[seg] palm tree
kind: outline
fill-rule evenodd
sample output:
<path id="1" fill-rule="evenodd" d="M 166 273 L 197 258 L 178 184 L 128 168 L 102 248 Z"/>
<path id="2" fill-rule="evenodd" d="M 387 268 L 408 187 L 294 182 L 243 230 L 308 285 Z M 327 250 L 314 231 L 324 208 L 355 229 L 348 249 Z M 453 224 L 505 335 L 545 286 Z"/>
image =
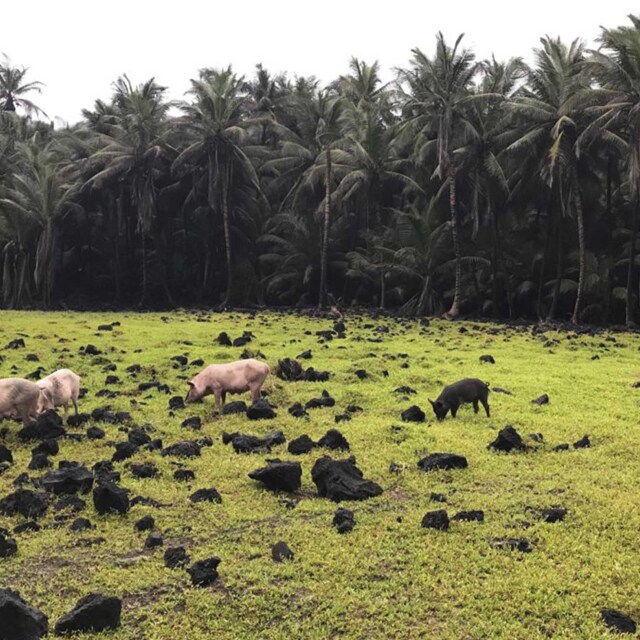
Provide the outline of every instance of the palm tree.
<path id="1" fill-rule="evenodd" d="M 23 108 L 29 116 L 33 113 L 46 115 L 40 108 L 24 96 L 28 93 L 34 91 L 41 94 L 42 83 L 38 81 L 24 82 L 28 69 L 24 67 L 20 68 L 12 66 L 11 62 L 7 55 L 3 53 L 4 61 L 0 66 L 0 110 L 11 112 L 15 112 L 17 108 Z"/>
<path id="2" fill-rule="evenodd" d="M 177 125 L 189 137 L 187 146 L 174 161 L 173 168 L 178 175 L 193 174 L 195 189 L 202 189 L 206 195 L 206 201 L 211 213 L 222 212 L 226 270 L 226 287 L 223 305 L 229 304 L 234 298 L 234 266 L 231 227 L 231 218 L 233 214 L 232 190 L 236 181 L 244 181 L 260 200 L 264 199 L 257 174 L 244 148 L 250 142 L 247 128 L 249 124 L 247 96 L 242 92 L 243 79 L 236 76 L 230 68 L 224 69 L 201 69 L 198 80 L 191 80 L 190 94 L 194 99 L 193 103 L 180 105 L 185 115 Z M 212 255 L 211 238 L 215 227 L 211 223 L 203 281 L 203 288 L 206 292 L 210 285 L 212 270 Z"/>
<path id="3" fill-rule="evenodd" d="M 496 317 L 499 313 L 498 299 L 499 295 L 499 274 L 505 281 L 510 317 L 512 313 L 512 296 L 502 250 L 497 205 L 506 203 L 509 193 L 508 179 L 497 156 L 500 150 L 497 141 L 504 128 L 505 102 L 511 98 L 518 85 L 518 81 L 524 77 L 526 67 L 520 58 L 513 58 L 505 63 L 500 63 L 493 59 L 482 62 L 482 78 L 476 92 L 490 97 L 476 101 L 468 108 L 467 131 L 467 141 L 454 152 L 471 184 L 472 195 L 470 208 L 473 221 L 473 238 L 475 239 L 483 222 L 489 224 L 491 233 L 492 299 L 493 312 Z M 497 95 L 503 96 L 501 100 L 493 99 Z"/>
<path id="4" fill-rule="evenodd" d="M 568 46 L 559 39 L 541 38 L 542 47 L 535 50 L 535 65 L 527 73 L 527 82 L 510 103 L 514 125 L 503 137 L 510 140 L 504 151 L 505 155 L 514 158 L 518 168 L 516 172 L 521 180 L 531 180 L 531 164 L 535 173 L 550 190 L 550 208 L 555 203 L 562 216 L 567 209 L 572 209 L 577 223 L 579 255 L 579 274 L 572 321 L 577 324 L 584 286 L 586 249 L 577 146 L 577 142 L 580 132 L 579 112 L 574 107 L 576 98 L 588 85 L 584 64 L 584 45 L 577 39 Z M 553 318 L 562 280 L 562 220 L 559 216 L 556 229 L 558 250 L 555 283 L 549 316 Z M 549 221 L 547 234 L 550 240 L 552 227 Z M 542 282 L 545 267 L 543 262 L 540 277 Z"/>
<path id="5" fill-rule="evenodd" d="M 452 49 L 446 44 L 443 34 L 439 32 L 436 39 L 436 55 L 431 59 L 418 48 L 412 50 L 413 56 L 410 70 L 400 70 L 400 83 L 406 83 L 404 109 L 406 121 L 402 128 L 402 137 L 415 140 L 414 155 L 417 161 L 435 153 L 437 159 L 434 176 L 448 183 L 451 226 L 454 252 L 456 261 L 454 293 L 452 303 L 447 315 L 454 318 L 458 316 L 460 311 L 462 266 L 460 241 L 461 223 L 457 205 L 456 187 L 458 166 L 453 153 L 456 147 L 465 141 L 467 125 L 467 109 L 473 101 L 488 98 L 483 94 L 473 94 L 472 84 L 479 67 L 474 55 L 469 49 L 459 49 L 463 34 L 459 35 Z"/>
<path id="6" fill-rule="evenodd" d="M 68 213 L 78 209 L 75 199 L 79 184 L 76 179 L 72 168 L 62 166 L 51 142 L 42 146 L 37 135 L 28 143 L 20 143 L 19 150 L 18 170 L 11 176 L 10 185 L 0 203 L 0 207 L 4 212 L 5 220 L 16 229 L 15 238 L 11 240 L 18 243 L 18 251 L 24 250 L 25 241 L 23 229 L 33 229 L 34 252 L 35 260 L 33 279 L 36 289 L 46 307 L 50 306 L 56 271 L 56 263 L 58 256 L 58 239 L 60 223 Z M 5 253 L 9 249 L 5 244 Z M 4 278 L 8 277 L 6 269 Z M 19 277 L 24 278 L 24 273 Z"/>
<path id="7" fill-rule="evenodd" d="M 621 151 L 628 157 L 628 186 L 633 205 L 631 238 L 629 249 L 625 302 L 625 322 L 630 326 L 634 324 L 637 301 L 635 294 L 636 246 L 640 212 L 640 17 L 629 15 L 632 25 L 608 29 L 603 28 L 599 40 L 602 48 L 591 53 L 588 65 L 600 86 L 585 93 L 586 100 L 597 105 L 586 108 L 588 112 L 594 114 L 595 118 L 580 136 L 579 145 L 585 149 L 597 136 Z"/>
<path id="8" fill-rule="evenodd" d="M 93 189 L 112 188 L 116 185 L 120 186 L 120 207 L 127 192 L 129 201 L 136 211 L 136 225 L 142 241 L 142 286 L 141 305 L 145 304 L 148 292 L 147 257 L 147 238 L 154 225 L 157 208 L 156 202 L 158 187 L 157 182 L 164 166 L 168 165 L 168 150 L 163 140 L 169 104 L 162 99 L 166 89 L 158 85 L 153 78 L 134 88 L 126 75 L 121 77 L 114 83 L 113 110 L 108 111 L 108 118 L 100 122 L 105 131 L 98 136 L 104 145 L 91 156 L 90 162 L 97 170 L 87 182 L 87 186 Z"/>

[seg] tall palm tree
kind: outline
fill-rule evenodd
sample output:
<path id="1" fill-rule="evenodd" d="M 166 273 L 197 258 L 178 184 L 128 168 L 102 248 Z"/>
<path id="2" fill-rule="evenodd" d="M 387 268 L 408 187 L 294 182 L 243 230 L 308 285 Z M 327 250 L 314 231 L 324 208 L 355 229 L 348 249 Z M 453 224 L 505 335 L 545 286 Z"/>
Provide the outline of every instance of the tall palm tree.
<path id="1" fill-rule="evenodd" d="M 142 273 L 141 306 L 146 303 L 148 291 L 147 238 L 154 225 L 157 208 L 158 179 L 164 166 L 168 166 L 168 151 L 163 139 L 169 105 L 163 98 L 166 89 L 158 85 L 153 78 L 135 88 L 125 74 L 114 83 L 113 110 L 100 125 L 105 130 L 99 136 L 103 146 L 90 157 L 91 164 L 97 169 L 86 185 L 94 189 L 109 188 L 121 185 L 120 207 L 125 191 L 136 212 L 136 226 L 141 238 L 142 246 L 141 269 Z"/>
<path id="2" fill-rule="evenodd" d="M 405 98 L 404 112 L 406 120 L 402 135 L 415 140 L 414 155 L 417 161 L 435 153 L 436 161 L 434 176 L 448 183 L 449 195 L 450 219 L 454 252 L 456 261 L 454 295 L 448 315 L 454 318 L 458 316 L 460 311 L 462 267 L 460 242 L 461 224 L 457 203 L 456 189 L 458 165 L 454 157 L 454 149 L 466 140 L 467 109 L 474 100 L 487 99 L 485 95 L 472 93 L 473 81 L 480 67 L 472 51 L 465 48 L 459 49 L 463 34 L 458 37 L 453 47 L 446 45 L 443 34 L 439 32 L 436 39 L 436 53 L 431 59 L 418 48 L 412 50 L 413 56 L 410 69 L 400 71 L 399 79 Z"/>
<path id="3" fill-rule="evenodd" d="M 612 29 L 603 28 L 599 40 L 601 48 L 592 52 L 587 64 L 600 85 L 587 91 L 584 97 L 593 104 L 586 110 L 596 116 L 580 137 L 580 145 L 583 149 L 598 136 L 624 153 L 628 159 L 628 186 L 633 205 L 631 239 L 629 250 L 625 302 L 625 320 L 628 325 L 634 325 L 637 300 L 634 294 L 636 265 L 636 246 L 640 213 L 640 17 L 629 15 L 631 26 L 622 26 Z"/>
<path id="4" fill-rule="evenodd" d="M 177 124 L 188 138 L 187 146 L 174 161 L 173 168 L 178 175 L 193 174 L 195 189 L 202 189 L 206 195 L 206 199 L 211 215 L 218 211 L 222 214 L 226 269 L 226 287 L 223 305 L 229 304 L 234 299 L 234 266 L 231 221 L 234 209 L 231 198 L 234 182 L 243 181 L 260 200 L 264 199 L 257 174 L 246 151 L 247 145 L 251 142 L 247 128 L 249 124 L 247 95 L 242 91 L 243 81 L 229 67 L 225 69 L 201 69 L 198 79 L 192 79 L 190 93 L 194 102 L 181 104 L 184 115 Z M 208 291 L 212 273 L 212 251 L 211 240 L 215 227 L 211 224 L 202 289 Z"/>
<path id="5" fill-rule="evenodd" d="M 45 306 L 50 307 L 55 279 L 58 254 L 58 239 L 60 223 L 67 214 L 79 208 L 75 200 L 79 187 L 73 168 L 64 170 L 51 142 L 42 146 L 37 135 L 28 143 L 20 143 L 19 150 L 18 170 L 11 177 L 10 184 L 0 202 L 0 211 L 4 210 L 4 215 L 19 227 L 31 227 L 33 231 L 33 252 L 35 259 L 33 278 L 36 290 Z"/>
<path id="6" fill-rule="evenodd" d="M 499 151 L 498 138 L 504 129 L 505 103 L 511 98 L 526 70 L 521 58 L 513 58 L 503 64 L 493 59 L 482 62 L 482 77 L 476 92 L 490 97 L 476 101 L 468 109 L 467 141 L 454 152 L 471 186 L 472 195 L 470 208 L 473 221 L 473 239 L 477 236 L 481 224 L 489 224 L 491 231 L 492 303 L 494 315 L 498 315 L 499 278 L 504 278 L 510 315 L 512 315 L 510 286 L 501 246 L 500 227 L 497 208 L 498 203 L 505 205 L 509 194 L 508 179 L 498 158 Z M 493 98 L 497 95 L 503 96 L 500 101 Z"/>
<path id="7" fill-rule="evenodd" d="M 15 112 L 17 108 L 21 108 L 25 110 L 27 114 L 31 115 L 32 113 L 46 115 L 37 105 L 25 97 L 26 94 L 34 91 L 41 94 L 42 83 L 38 81 L 24 82 L 25 77 L 29 68 L 23 68 L 14 67 L 6 54 L 3 54 L 4 62 L 0 64 L 0 110 L 11 112 Z"/>
<path id="8" fill-rule="evenodd" d="M 505 133 L 504 139 L 511 139 L 503 153 L 516 161 L 517 170 L 522 180 L 531 180 L 531 164 L 535 173 L 551 190 L 550 207 L 555 202 L 559 211 L 572 210 L 577 224 L 579 256 L 579 274 L 572 320 L 575 324 L 578 320 L 584 287 L 586 251 L 577 144 L 580 133 L 580 111 L 575 108 L 576 97 L 589 86 L 584 64 L 584 46 L 577 38 L 568 46 L 559 39 L 545 37 L 541 39 L 542 47 L 535 50 L 535 64 L 527 73 L 527 82 L 510 103 L 514 126 Z M 549 317 L 554 315 L 562 278 L 562 219 L 558 217 L 556 229 L 558 250 L 555 283 Z M 548 224 L 548 238 L 551 238 L 551 220 Z M 544 262 L 541 274 L 541 283 L 544 272 Z"/>

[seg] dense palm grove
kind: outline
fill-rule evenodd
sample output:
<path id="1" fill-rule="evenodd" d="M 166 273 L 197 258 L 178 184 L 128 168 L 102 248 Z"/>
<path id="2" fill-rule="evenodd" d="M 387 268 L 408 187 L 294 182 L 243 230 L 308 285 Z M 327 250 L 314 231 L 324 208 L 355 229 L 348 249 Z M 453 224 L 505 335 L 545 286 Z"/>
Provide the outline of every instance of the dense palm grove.
<path id="1" fill-rule="evenodd" d="M 273 76 L 259 65 L 253 78 L 241 78 L 229 68 L 201 69 L 182 103 L 171 103 L 154 79 L 135 87 L 125 75 L 115 82 L 110 102 L 96 101 L 78 124 L 57 130 L 43 121 L 31 97 L 42 88 L 6 58 L 0 66 L 0 192 L 1 302 L 5 308 L 118 306 L 163 307 L 197 304 L 211 306 L 293 305 L 375 306 L 407 314 L 487 315 L 631 324 L 640 318 L 637 245 L 640 195 L 640 18 L 630 17 L 631 25 L 601 30 L 598 50 L 587 50 L 582 43 L 543 38 L 530 67 L 520 59 L 478 61 L 460 38 L 452 45 L 439 34 L 432 54 L 415 48 L 407 67 L 398 70 L 395 82 L 382 85 L 377 66 L 353 59 L 346 74 L 323 89 L 314 77 Z"/>

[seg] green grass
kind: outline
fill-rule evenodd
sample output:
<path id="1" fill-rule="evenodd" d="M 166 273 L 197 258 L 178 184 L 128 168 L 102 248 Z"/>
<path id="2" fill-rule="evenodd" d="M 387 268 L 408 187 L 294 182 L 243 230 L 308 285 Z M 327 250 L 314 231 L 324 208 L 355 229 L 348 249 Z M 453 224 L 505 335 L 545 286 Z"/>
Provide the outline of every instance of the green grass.
<path id="1" fill-rule="evenodd" d="M 636 551 L 640 517 L 639 390 L 630 387 L 640 376 L 639 337 L 615 333 L 615 340 L 547 332 L 551 345 L 525 328 L 501 328 L 492 336 L 489 324 L 434 322 L 426 330 L 417 323 L 347 317 L 347 338 L 320 345 L 314 331 L 331 328 L 331 322 L 278 314 L 245 315 L 147 314 L 104 314 L 1 312 L 0 346 L 23 334 L 27 349 L 1 351 L 0 377 L 28 374 L 40 364 L 48 371 L 67 366 L 80 374 L 89 392 L 79 403 L 82 412 L 102 405 L 131 412 L 136 424 L 150 423 L 165 444 L 209 434 L 215 443 L 187 466 L 197 474 L 191 487 L 173 481 L 176 460 L 141 450 L 133 462 L 154 461 L 162 472 L 158 479 L 134 480 L 125 462 L 116 463 L 125 488 L 163 503 L 159 509 L 137 504 L 126 516 L 97 516 L 89 494 L 83 513 L 97 526 L 92 532 L 70 533 L 67 527 L 77 514 L 46 512 L 41 532 L 18 534 L 19 555 L 0 561 L 0 585 L 12 587 L 48 615 L 51 625 L 86 593 L 100 591 L 123 598 L 122 626 L 116 633 L 87 635 L 117 639 L 300 638 L 595 639 L 608 635 L 598 613 L 601 607 L 614 607 L 640 620 L 640 557 Z M 338 535 L 330 523 L 338 505 L 318 497 L 309 473 L 321 450 L 298 457 L 304 472 L 295 510 L 246 476 L 269 455 L 237 455 L 219 439 L 222 430 L 261 434 L 278 427 L 290 440 L 304 433 L 318 440 L 350 402 L 365 409 L 337 427 L 348 439 L 361 471 L 384 488 L 382 497 L 342 505 L 355 511 L 356 526 L 351 534 Z M 136 391 L 139 382 L 152 379 L 151 371 L 177 395 L 186 393 L 185 380 L 199 368 L 174 369 L 169 357 L 183 353 L 210 363 L 237 360 L 243 348 L 221 347 L 213 340 L 224 329 L 234 338 L 249 329 L 256 337 L 247 348 L 264 352 L 273 370 L 278 359 L 312 349 L 314 358 L 303 365 L 333 372 L 328 383 L 286 383 L 270 375 L 267 385 L 279 414 L 274 421 L 249 422 L 243 415 L 212 419 L 213 398 L 168 417 L 168 395 Z M 185 571 L 164 569 L 163 549 L 143 550 L 146 534 L 135 533 L 133 523 L 145 514 L 153 515 L 167 545 L 185 544 L 193 560 L 220 555 L 219 582 L 210 588 L 194 588 Z M 477 376 L 514 394 L 490 394 L 491 419 L 463 405 L 456 420 L 434 421 L 427 399 L 458 378 Z M 62 438 L 59 459 L 77 460 L 89 465 L 112 456 L 114 443 L 127 437 L 117 426 L 104 425 L 106 440 L 77 442 Z M 546 442 L 529 453 L 495 454 L 485 447 L 507 423 L 524 435 L 541 431 Z M 424 512 L 445 506 L 450 516 L 462 509 L 484 509 L 485 523 L 452 523 L 448 533 L 420 527 Z M 0 497 L 13 490 L 12 482 L 30 461 L 30 448 L 16 439 L 17 426 L 10 422 L 5 442 L 14 453 L 15 465 L 0 476 Z M 423 473 L 415 463 L 429 452 L 452 452 L 467 456 L 469 469 Z M 319 395 L 324 387 L 336 398 L 336 408 L 311 410 L 309 419 L 291 418 L 286 407 Z M 117 365 L 121 395 L 112 401 L 94 396 L 105 385 L 104 357 Z M 523 536 L 535 545 L 530 554 L 493 549 L 492 539 Z M 216 487 L 223 496 L 223 504 L 191 504 L 187 496 L 202 487 Z M 532 510 L 555 505 L 570 509 L 564 523 L 541 523 Z M 284 539 L 296 555 L 294 561 L 276 565 L 271 559 L 271 545 Z M 429 414 L 424 424 L 401 423 L 400 412 L 415 402 Z M 589 433 L 593 448 L 554 453 L 553 445 L 574 441 Z M 207 420 L 200 434 L 180 429 L 183 418 L 198 414 Z M 93 358 L 78 355 L 80 346 L 91 342 L 104 352 Z M 405 383 L 419 391 L 407 401 L 391 391 Z M 98 324 L 120 320 L 114 332 L 97 333 Z M 123 369 L 138 362 L 144 370 L 134 380 Z M 271 457 L 293 459 L 284 445 L 274 449 Z M 551 403 L 540 408 L 530 402 L 548 392 Z M 448 504 L 430 502 L 430 492 L 445 493 Z M 22 519 L 0 517 L 0 526 L 14 528 Z M 480 355 L 493 354 L 496 365 L 479 364 Z M 360 382 L 353 371 L 366 368 L 371 378 Z M 404 466 L 400 474 L 389 473 L 391 461 Z M 26 353 L 37 353 L 41 363 L 25 362 Z M 388 335 L 374 332 L 378 324 L 390 327 Z M 86 540 L 100 537 L 107 541 L 87 546 Z"/>

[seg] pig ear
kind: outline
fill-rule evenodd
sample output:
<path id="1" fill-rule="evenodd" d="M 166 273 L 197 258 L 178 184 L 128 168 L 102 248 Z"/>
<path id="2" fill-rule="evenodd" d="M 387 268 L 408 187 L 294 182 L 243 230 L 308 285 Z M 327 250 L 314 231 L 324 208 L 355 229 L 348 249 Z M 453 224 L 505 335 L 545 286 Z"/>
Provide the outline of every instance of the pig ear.
<path id="1" fill-rule="evenodd" d="M 193 381 L 188 381 L 187 383 L 191 388 L 195 387 L 195 385 Z"/>
<path id="2" fill-rule="evenodd" d="M 433 401 L 430 399 L 428 399 L 428 400 L 432 406 L 433 407 L 435 407 L 435 405 L 434 401 Z"/>

